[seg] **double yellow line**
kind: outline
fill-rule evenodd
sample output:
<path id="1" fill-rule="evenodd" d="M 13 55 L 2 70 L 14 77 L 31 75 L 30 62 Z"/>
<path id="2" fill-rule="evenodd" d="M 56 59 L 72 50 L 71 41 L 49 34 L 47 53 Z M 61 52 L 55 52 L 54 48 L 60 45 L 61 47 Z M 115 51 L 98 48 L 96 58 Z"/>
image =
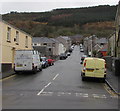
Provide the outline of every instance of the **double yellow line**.
<path id="1" fill-rule="evenodd" d="M 17 75 L 11 75 L 11 76 L 1 79 L 0 78 L 0 82 L 4 81 L 16 76 Z"/>
<path id="2" fill-rule="evenodd" d="M 110 89 L 107 85 L 108 84 L 104 84 L 104 87 L 107 92 L 111 95 L 114 96 L 119 96 L 111 90 Z"/>

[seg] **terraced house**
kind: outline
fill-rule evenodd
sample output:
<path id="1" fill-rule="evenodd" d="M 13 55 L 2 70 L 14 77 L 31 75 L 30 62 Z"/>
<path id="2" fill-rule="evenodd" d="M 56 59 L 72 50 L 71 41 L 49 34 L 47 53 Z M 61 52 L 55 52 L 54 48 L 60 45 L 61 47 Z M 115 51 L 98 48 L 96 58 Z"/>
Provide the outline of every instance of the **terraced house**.
<path id="1" fill-rule="evenodd" d="M 6 72 L 10 72 L 8 73 L 9 75 L 11 70 L 12 71 L 14 67 L 14 62 L 15 50 L 21 50 L 19 49 L 28 50 L 32 49 L 32 36 L 31 36 L 23 31 L 11 25 L 5 21 L 1 20 L 0 21 L 0 40 L 1 40 L 0 44 L 1 62 L 0 60 L 1 65 L 2 75 L 3 77 L 8 76 Z"/>
<path id="2" fill-rule="evenodd" d="M 116 28 L 116 35 L 115 33 L 116 37 L 116 41 L 115 39 L 116 43 L 116 50 L 115 48 L 116 52 L 116 57 L 120 58 L 120 0 L 118 6 L 117 10 L 115 22 Z"/>

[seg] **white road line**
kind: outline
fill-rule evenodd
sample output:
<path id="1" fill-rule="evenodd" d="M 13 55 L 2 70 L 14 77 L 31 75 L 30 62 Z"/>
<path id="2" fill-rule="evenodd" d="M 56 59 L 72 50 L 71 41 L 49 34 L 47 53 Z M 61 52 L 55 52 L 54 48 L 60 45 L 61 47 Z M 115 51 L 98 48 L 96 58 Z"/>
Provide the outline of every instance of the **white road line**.
<path id="1" fill-rule="evenodd" d="M 52 96 L 53 92 L 42 92 L 41 96 Z"/>
<path id="2" fill-rule="evenodd" d="M 51 83 L 52 82 L 48 83 L 45 87 L 46 89 Z"/>
<path id="3" fill-rule="evenodd" d="M 102 96 L 99 97 L 101 98 L 107 98 L 106 95 L 102 95 Z"/>
<path id="4" fill-rule="evenodd" d="M 83 94 L 83 97 L 88 97 L 88 94 Z"/>
<path id="5" fill-rule="evenodd" d="M 59 74 L 58 74 L 52 79 L 55 80 L 56 79 Z"/>
<path id="6" fill-rule="evenodd" d="M 46 88 L 51 84 L 51 82 L 47 84 L 37 95 L 40 95 L 45 89 Z"/>
<path id="7" fill-rule="evenodd" d="M 52 83 L 50 82 L 45 86 L 44 87 L 37 95 L 40 95 L 45 89 L 46 88 Z M 56 79 L 59 74 L 58 74 L 52 79 L 55 80 Z"/>
<path id="8" fill-rule="evenodd" d="M 95 98 L 99 98 L 99 95 L 97 94 L 93 94 L 94 99 Z"/>

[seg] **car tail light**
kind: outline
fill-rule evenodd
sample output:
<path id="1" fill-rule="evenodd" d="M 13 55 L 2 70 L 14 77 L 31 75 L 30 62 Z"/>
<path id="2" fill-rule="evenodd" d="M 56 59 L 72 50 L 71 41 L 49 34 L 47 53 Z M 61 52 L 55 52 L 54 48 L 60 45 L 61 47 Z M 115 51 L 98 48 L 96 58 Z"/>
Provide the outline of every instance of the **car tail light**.
<path id="1" fill-rule="evenodd" d="M 106 61 L 105 64 L 105 69 L 104 73 L 106 73 Z"/>
<path id="2" fill-rule="evenodd" d="M 105 69 L 106 67 L 106 61 L 105 63 Z"/>
<path id="3" fill-rule="evenodd" d="M 86 65 L 86 61 L 85 59 L 84 66 L 85 68 Z"/>

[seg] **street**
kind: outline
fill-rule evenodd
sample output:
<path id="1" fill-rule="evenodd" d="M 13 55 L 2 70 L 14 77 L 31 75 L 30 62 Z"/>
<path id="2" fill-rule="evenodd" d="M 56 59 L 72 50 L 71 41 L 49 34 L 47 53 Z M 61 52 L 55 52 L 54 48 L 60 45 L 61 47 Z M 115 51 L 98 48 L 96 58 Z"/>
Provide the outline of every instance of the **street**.
<path id="1" fill-rule="evenodd" d="M 80 52 L 79 46 L 75 46 L 74 50 L 68 58 L 64 60 L 59 60 L 55 62 L 55 65 L 49 67 L 44 69 L 36 74 L 28 74 L 30 73 L 22 74 L 17 74 L 13 76 L 10 78 L 3 80 L 2 84 L 3 94 L 2 105 L 3 103 L 3 109 L 118 109 L 118 98 L 109 93 L 110 92 L 106 90 L 106 85 L 100 81 L 95 80 L 93 81 L 90 80 L 86 81 L 82 81 L 81 76 L 81 70 L 82 64 L 81 66 L 80 61 L 81 55 L 84 54 Z"/>

